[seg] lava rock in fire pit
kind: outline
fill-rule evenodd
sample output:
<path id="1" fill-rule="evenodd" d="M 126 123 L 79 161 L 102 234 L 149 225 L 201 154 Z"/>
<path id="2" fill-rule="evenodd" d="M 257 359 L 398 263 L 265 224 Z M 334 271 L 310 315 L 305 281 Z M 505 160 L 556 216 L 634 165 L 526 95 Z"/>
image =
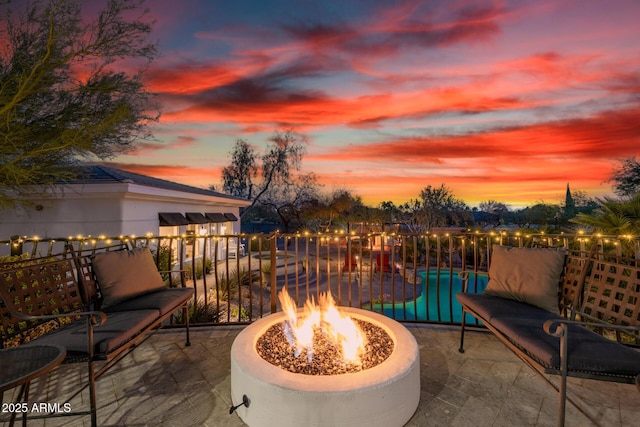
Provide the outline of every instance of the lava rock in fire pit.
<path id="1" fill-rule="evenodd" d="M 361 364 L 344 363 L 338 349 L 324 336 L 320 330 L 315 331 L 313 344 L 314 352 L 312 360 L 308 362 L 307 353 L 303 351 L 299 356 L 295 357 L 294 350 L 289 344 L 283 332 L 283 323 L 272 325 L 258 340 L 256 344 L 256 351 L 263 359 L 272 364 L 290 372 L 311 375 L 332 375 L 357 372 L 371 368 L 383 362 L 392 354 L 394 347 L 393 341 L 384 329 L 368 322 L 357 319 L 353 319 L 365 334 L 367 342 L 364 353 L 361 357 Z"/>

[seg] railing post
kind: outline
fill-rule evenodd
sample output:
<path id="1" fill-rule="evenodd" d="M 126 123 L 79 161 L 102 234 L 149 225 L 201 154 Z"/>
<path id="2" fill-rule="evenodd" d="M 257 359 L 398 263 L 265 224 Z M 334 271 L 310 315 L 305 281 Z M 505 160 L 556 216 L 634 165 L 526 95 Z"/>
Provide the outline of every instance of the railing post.
<path id="1" fill-rule="evenodd" d="M 270 270 L 271 306 L 271 313 L 276 313 L 277 309 L 277 269 L 276 265 L 277 259 L 277 238 L 275 234 L 272 234 L 270 238 L 270 258 L 271 266 Z"/>
<path id="2" fill-rule="evenodd" d="M 13 256 L 17 256 L 22 255 L 23 247 L 23 237 L 18 235 L 15 235 L 10 237 L 10 255 Z"/>
<path id="3" fill-rule="evenodd" d="M 194 301 L 198 301 L 198 296 L 196 266 L 196 235 L 194 234 L 191 238 L 191 243 L 185 237 L 186 245 L 191 245 L 191 270 L 192 278 L 194 289 Z"/>

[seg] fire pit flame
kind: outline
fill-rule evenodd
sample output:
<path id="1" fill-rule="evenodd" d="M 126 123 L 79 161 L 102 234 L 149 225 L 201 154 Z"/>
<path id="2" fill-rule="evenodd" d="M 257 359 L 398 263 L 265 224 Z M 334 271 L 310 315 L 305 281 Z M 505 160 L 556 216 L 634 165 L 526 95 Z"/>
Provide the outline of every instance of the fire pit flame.
<path id="1" fill-rule="evenodd" d="M 317 331 L 332 342 L 341 353 L 344 363 L 361 364 L 361 356 L 364 352 L 366 343 L 365 335 L 351 317 L 340 312 L 333 298 L 330 293 L 320 293 L 317 306 L 312 298 L 307 300 L 303 310 L 299 313 L 293 300 L 284 286 L 278 296 L 283 310 L 286 314 L 283 331 L 288 343 L 294 350 L 295 357 L 299 357 L 302 353 L 306 351 L 308 363 L 313 360 L 314 349 L 313 345 L 314 335 Z"/>

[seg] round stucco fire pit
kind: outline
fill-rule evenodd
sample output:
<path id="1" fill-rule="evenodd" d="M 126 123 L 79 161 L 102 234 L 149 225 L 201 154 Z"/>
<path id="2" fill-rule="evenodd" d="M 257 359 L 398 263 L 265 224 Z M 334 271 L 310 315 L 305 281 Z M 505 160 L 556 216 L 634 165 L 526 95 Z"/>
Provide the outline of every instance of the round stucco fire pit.
<path id="1" fill-rule="evenodd" d="M 268 362 L 259 356 L 256 350 L 256 342 L 271 326 L 284 322 L 286 317 L 284 312 L 275 313 L 252 323 L 237 336 L 231 348 L 231 392 L 233 405 L 240 405 L 237 409 L 238 414 L 245 423 L 252 427 L 267 426 L 360 426 L 375 427 L 403 426 L 414 414 L 420 398 L 419 353 L 415 338 L 404 326 L 390 318 L 368 311 L 354 308 L 340 307 L 340 311 L 355 319 L 365 321 L 384 329 L 394 343 L 394 350 L 385 361 L 371 368 L 360 371 L 335 375 L 309 375 L 289 372 Z M 242 396 L 246 396 L 244 406 Z"/>

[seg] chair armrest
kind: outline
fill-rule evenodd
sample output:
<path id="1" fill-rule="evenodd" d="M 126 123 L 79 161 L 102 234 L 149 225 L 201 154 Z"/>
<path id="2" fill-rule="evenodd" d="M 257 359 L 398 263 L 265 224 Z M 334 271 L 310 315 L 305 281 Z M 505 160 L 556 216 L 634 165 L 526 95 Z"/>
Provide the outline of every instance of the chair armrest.
<path id="1" fill-rule="evenodd" d="M 20 312 L 15 311 L 8 307 L 7 307 L 13 316 L 21 320 L 27 321 L 42 320 L 53 320 L 63 318 L 69 318 L 78 316 L 89 317 L 91 319 L 93 326 L 98 326 L 106 323 L 107 317 L 105 313 L 101 311 L 93 311 L 57 314 L 45 315 L 40 315 L 36 316 L 26 315 Z"/>
<path id="2" fill-rule="evenodd" d="M 567 340 L 567 325 L 572 324 L 587 326 L 597 326 L 610 329 L 622 331 L 640 331 L 640 325 L 633 326 L 629 326 L 610 324 L 603 322 L 599 323 L 560 319 L 552 319 L 544 322 L 543 327 L 546 333 L 552 336 L 559 337 L 561 342 L 560 353 L 561 351 L 561 371 L 567 372 L 567 354 L 566 350 Z M 635 379 L 635 385 L 640 393 L 640 374 Z"/>
<path id="3" fill-rule="evenodd" d="M 588 322 L 564 319 L 552 319 L 544 322 L 543 328 L 547 334 L 554 336 L 559 336 L 563 335 L 566 328 L 566 325 L 571 324 L 586 326 L 593 326 L 622 331 L 640 331 L 640 325 L 634 326 L 616 325 L 603 322 L 599 323 L 595 322 Z M 551 328 L 555 326 L 555 330 Z"/>

